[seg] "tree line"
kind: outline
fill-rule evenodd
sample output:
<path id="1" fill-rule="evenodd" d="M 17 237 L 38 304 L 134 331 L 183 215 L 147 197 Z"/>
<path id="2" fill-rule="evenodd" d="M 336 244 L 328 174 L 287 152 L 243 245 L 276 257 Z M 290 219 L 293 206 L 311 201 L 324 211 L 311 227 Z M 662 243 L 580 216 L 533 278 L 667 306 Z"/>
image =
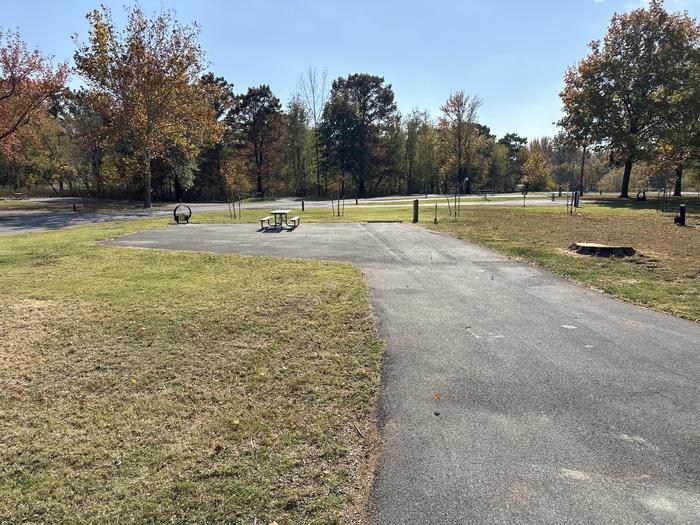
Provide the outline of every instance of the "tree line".
<path id="1" fill-rule="evenodd" d="M 140 198 L 149 207 L 153 200 L 208 200 L 288 194 L 304 197 L 364 196 L 400 193 L 471 193 L 478 190 L 494 191 L 607 188 L 618 182 L 625 197 L 631 184 L 661 186 L 672 172 L 680 194 L 682 174 L 697 167 L 700 112 L 699 25 L 685 14 L 669 14 L 658 0 L 647 7 L 614 17 L 604 41 L 591 43 L 591 55 L 567 71 L 561 97 L 565 108 L 557 136 L 528 139 L 512 132 L 498 138 L 478 119 L 483 100 L 460 90 L 448 96 L 435 117 L 422 108 L 400 114 L 392 86 L 381 76 L 358 72 L 329 81 L 325 70 L 310 67 L 299 79 L 297 90 L 284 105 L 266 84 L 237 92 L 230 81 L 207 70 L 196 25 L 182 25 L 167 10 L 150 18 L 138 6 L 131 8 L 125 28 L 117 28 L 106 6 L 87 14 L 90 31 L 85 41 L 75 37 L 74 68 L 65 63 L 54 66 L 41 52 L 29 50 L 18 34 L 0 31 L 0 185 L 13 188 L 45 187 L 54 192 L 118 198 Z M 65 87 L 71 71 L 83 81 L 80 90 Z"/>

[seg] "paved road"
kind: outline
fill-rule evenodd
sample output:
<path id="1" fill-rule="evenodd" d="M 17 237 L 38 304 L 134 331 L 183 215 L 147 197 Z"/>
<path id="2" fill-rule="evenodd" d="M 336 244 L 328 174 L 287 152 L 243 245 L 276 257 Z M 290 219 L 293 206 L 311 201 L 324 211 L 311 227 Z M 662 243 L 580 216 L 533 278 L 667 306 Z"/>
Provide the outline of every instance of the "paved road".
<path id="1" fill-rule="evenodd" d="M 132 212 L 110 213 L 49 211 L 39 210 L 0 210 L 0 236 L 5 235 L 22 233 L 90 224 L 119 220 L 143 218 L 168 214 L 164 211 L 156 212 Z"/>
<path id="2" fill-rule="evenodd" d="M 371 284 L 371 297 L 386 344 L 380 401 L 380 424 L 384 444 L 369 507 L 372 524 L 434 523 L 698 523 L 700 512 L 700 325 L 623 303 L 570 283 L 534 267 L 509 260 L 487 250 L 422 228 L 396 224 L 346 225 L 303 225 L 295 232 L 257 233 L 251 225 L 209 225 L 174 227 L 130 235 L 114 241 L 116 245 L 342 260 L 359 264 Z"/>

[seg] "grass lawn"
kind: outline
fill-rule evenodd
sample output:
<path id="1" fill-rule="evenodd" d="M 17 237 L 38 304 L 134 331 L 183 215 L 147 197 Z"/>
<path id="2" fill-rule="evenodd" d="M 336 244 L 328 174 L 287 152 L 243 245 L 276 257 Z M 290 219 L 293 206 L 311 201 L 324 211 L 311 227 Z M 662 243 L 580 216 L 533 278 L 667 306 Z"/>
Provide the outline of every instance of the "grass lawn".
<path id="1" fill-rule="evenodd" d="M 97 240 L 168 223 L 161 219 L 116 223 L 0 238 L 0 283 L 4 297 L 0 327 L 0 523 L 272 523 L 360 523 L 376 450 L 374 403 L 379 381 L 380 348 L 365 283 L 359 271 L 349 264 L 116 248 L 95 244 Z"/>
<path id="2" fill-rule="evenodd" d="M 587 203 L 574 214 L 567 214 L 565 206 L 500 207 L 496 206 L 462 206 L 460 218 L 449 217 L 447 207 L 438 208 L 438 225 L 432 225 L 434 212 L 431 208 L 420 207 L 420 224 L 490 247 L 507 255 L 534 263 L 584 284 L 631 302 L 643 305 L 700 323 L 700 228 L 679 228 L 672 223 L 680 201 L 688 204 L 688 224 L 700 224 L 700 198 L 689 197 L 675 200 L 668 206 L 672 213 L 657 212 L 655 200 L 640 202 L 615 199 L 608 199 L 598 204 Z M 304 222 L 337 222 L 379 220 L 399 220 L 410 223 L 412 216 L 411 206 L 387 208 L 362 208 L 347 203 L 343 218 L 333 217 L 330 209 L 309 208 L 303 213 L 297 208 L 293 214 L 302 216 L 302 228 Z M 639 254 L 629 258 L 599 258 L 574 254 L 567 249 L 573 242 L 592 242 L 628 245 L 638 250 Z M 198 222 L 230 222 L 227 214 L 219 213 L 193 217 Z M 266 214 L 265 210 L 244 210 L 243 221 L 254 222 Z"/>
<path id="3" fill-rule="evenodd" d="M 406 197 L 402 198 L 396 197 L 364 201 L 360 204 L 363 206 L 375 206 L 399 204 L 406 204 L 410 205 L 414 199 L 418 199 L 421 206 L 425 204 L 435 204 L 446 205 L 448 197 L 445 196 L 424 198 L 424 196 L 417 196 L 415 197 Z M 501 202 L 522 201 L 522 194 L 514 194 L 506 196 L 502 195 L 488 195 L 484 196 L 475 194 L 469 195 L 462 195 L 460 200 L 462 205 L 472 202 Z M 531 193 L 527 195 L 527 199 L 545 199 L 550 197 L 551 193 Z M 354 205 L 354 199 L 346 199 L 346 206 Z M 454 203 L 454 195 L 450 195 L 449 200 L 452 206 Z"/>
<path id="4" fill-rule="evenodd" d="M 0 211 L 33 210 L 44 210 L 69 211 L 73 207 L 68 203 L 52 203 L 50 204 L 46 202 L 37 200 L 19 200 L 4 198 L 0 198 Z"/>

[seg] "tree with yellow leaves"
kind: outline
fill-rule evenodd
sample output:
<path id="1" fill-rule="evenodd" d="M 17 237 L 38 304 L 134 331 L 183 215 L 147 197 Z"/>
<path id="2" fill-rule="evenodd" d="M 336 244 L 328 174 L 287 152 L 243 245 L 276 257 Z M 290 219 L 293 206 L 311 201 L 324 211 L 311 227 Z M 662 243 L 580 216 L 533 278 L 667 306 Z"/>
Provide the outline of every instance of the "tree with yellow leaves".
<path id="1" fill-rule="evenodd" d="M 235 203 L 237 199 L 239 202 L 239 216 L 240 214 L 240 203 L 244 194 L 250 191 L 252 186 L 250 179 L 245 170 L 242 162 L 236 159 L 227 159 L 222 162 L 220 172 L 223 179 L 229 205 L 229 210 L 232 218 L 236 218 Z"/>
<path id="2" fill-rule="evenodd" d="M 554 184 L 551 178 L 551 167 L 548 160 L 540 150 L 535 150 L 530 152 L 522 168 L 524 175 L 522 182 L 529 191 L 534 191 L 554 188 Z"/>
<path id="3" fill-rule="evenodd" d="M 76 68 L 88 83 L 90 89 L 109 98 L 114 115 L 114 130 L 122 143 L 128 144 L 143 172 L 144 196 L 144 207 L 151 207 L 151 161 L 165 157 L 169 150 L 176 149 L 192 159 L 202 147 L 220 139 L 223 130 L 209 101 L 207 90 L 200 81 L 204 68 L 204 54 L 198 43 L 198 29 L 196 25 L 184 26 L 177 22 L 170 11 L 165 11 L 150 20 L 138 6 L 131 9 L 126 29 L 122 32 L 115 27 L 110 10 L 105 6 L 86 15 L 91 27 L 88 43 L 79 47 L 75 54 Z"/>

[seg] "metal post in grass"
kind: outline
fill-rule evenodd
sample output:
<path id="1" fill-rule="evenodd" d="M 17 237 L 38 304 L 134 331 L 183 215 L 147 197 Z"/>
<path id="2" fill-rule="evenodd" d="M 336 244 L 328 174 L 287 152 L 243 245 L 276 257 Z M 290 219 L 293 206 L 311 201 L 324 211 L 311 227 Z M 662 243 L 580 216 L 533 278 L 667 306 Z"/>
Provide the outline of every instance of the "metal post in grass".
<path id="1" fill-rule="evenodd" d="M 679 215 L 674 218 L 674 223 L 678 225 L 679 226 L 686 226 L 686 204 L 680 204 Z"/>
<path id="2" fill-rule="evenodd" d="M 413 218 L 412 222 L 415 223 L 413 224 L 418 223 L 419 213 L 419 203 L 418 199 L 414 199 L 413 202 Z"/>
<path id="3" fill-rule="evenodd" d="M 301 211 L 304 212 L 305 210 L 305 204 L 303 199 L 301 202 Z"/>
<path id="4" fill-rule="evenodd" d="M 437 224 L 438 220 L 437 219 L 437 215 L 438 205 L 439 204 L 435 203 L 434 220 L 434 224 Z"/>

